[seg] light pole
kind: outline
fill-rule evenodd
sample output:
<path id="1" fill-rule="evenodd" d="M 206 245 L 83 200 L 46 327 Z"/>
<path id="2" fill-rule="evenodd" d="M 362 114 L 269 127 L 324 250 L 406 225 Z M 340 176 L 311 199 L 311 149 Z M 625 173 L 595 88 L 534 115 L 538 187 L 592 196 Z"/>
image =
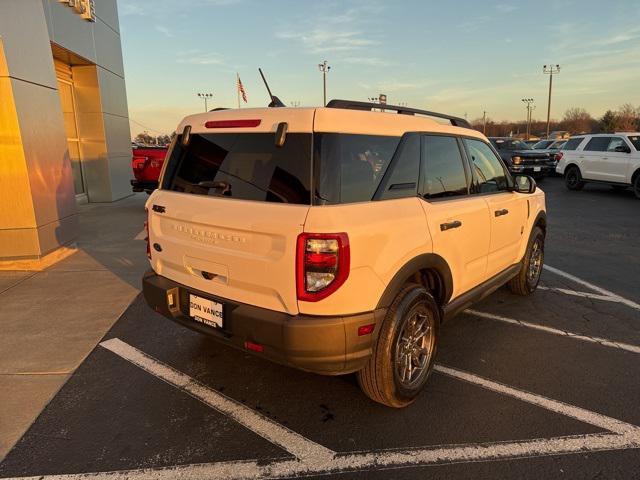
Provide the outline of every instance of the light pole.
<path id="1" fill-rule="evenodd" d="M 205 112 L 208 112 L 208 99 L 210 99 L 214 96 L 213 95 L 212 93 L 197 93 L 197 96 L 204 99 L 205 108 Z"/>
<path id="2" fill-rule="evenodd" d="M 526 138 L 526 140 L 529 140 L 530 136 L 530 132 L 531 116 L 532 111 L 535 107 L 533 106 L 534 100 L 533 98 L 523 98 L 522 101 L 526 104 L 527 114 Z"/>
<path id="3" fill-rule="evenodd" d="M 327 102 L 326 76 L 326 75 L 331 68 L 328 64 L 326 60 L 324 60 L 323 63 L 319 64 L 318 65 L 320 71 L 322 72 L 323 76 L 323 106 L 326 106 Z"/>
<path id="4" fill-rule="evenodd" d="M 487 111 L 483 110 L 483 134 L 486 135 L 486 115 Z"/>
<path id="5" fill-rule="evenodd" d="M 551 105 L 552 83 L 553 75 L 559 74 L 560 70 L 560 64 L 554 65 L 543 65 L 543 73 L 550 75 L 549 86 L 548 106 L 547 121 L 547 128 L 546 132 L 548 138 L 549 135 L 550 125 L 550 109 Z"/>

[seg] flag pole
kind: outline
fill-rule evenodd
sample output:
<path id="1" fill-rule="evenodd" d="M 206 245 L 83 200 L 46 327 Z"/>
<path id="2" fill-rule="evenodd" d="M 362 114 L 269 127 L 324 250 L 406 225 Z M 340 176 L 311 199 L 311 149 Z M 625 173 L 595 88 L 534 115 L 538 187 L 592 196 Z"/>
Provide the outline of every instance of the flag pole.
<path id="1" fill-rule="evenodd" d="M 240 83 L 239 75 L 237 72 L 237 79 L 236 83 L 237 97 L 238 106 L 239 110 L 241 108 L 240 97 L 240 87 L 239 89 Z"/>

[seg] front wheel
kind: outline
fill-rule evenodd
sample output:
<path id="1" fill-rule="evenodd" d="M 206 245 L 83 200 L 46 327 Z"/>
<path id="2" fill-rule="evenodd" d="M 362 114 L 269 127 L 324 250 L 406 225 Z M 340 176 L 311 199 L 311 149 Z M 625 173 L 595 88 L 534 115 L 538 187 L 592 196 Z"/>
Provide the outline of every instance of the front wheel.
<path id="1" fill-rule="evenodd" d="M 526 252 L 517 275 L 508 282 L 508 286 L 512 293 L 524 296 L 531 294 L 535 291 L 539 282 L 544 263 L 544 242 L 545 238 L 544 233 L 539 227 L 535 227 L 532 232 Z"/>
<path id="2" fill-rule="evenodd" d="M 637 174 L 633 183 L 633 189 L 635 194 L 638 199 L 640 199 L 640 174 Z"/>
<path id="3" fill-rule="evenodd" d="M 383 321 L 369 361 L 362 370 L 357 373 L 358 382 L 364 393 L 374 401 L 395 408 L 402 408 L 412 403 L 424 387 L 432 370 L 436 353 L 440 318 L 439 309 L 433 296 L 422 286 L 415 284 L 409 284 L 396 296 Z"/>

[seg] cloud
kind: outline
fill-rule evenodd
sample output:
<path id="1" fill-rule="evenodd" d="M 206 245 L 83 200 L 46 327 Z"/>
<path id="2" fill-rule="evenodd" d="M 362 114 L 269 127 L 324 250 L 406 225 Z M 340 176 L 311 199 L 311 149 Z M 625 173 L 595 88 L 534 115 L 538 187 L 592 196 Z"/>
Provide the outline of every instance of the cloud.
<path id="1" fill-rule="evenodd" d="M 368 57 L 364 56 L 360 57 L 356 56 L 350 57 L 345 57 L 340 60 L 347 64 L 368 66 L 375 67 L 386 67 L 392 65 L 391 61 L 377 57 Z"/>
<path id="2" fill-rule="evenodd" d="M 155 25 L 154 27 L 156 31 L 160 32 L 161 33 L 167 37 L 172 38 L 170 37 L 174 37 L 174 34 L 166 27 L 162 25 Z"/>
<path id="3" fill-rule="evenodd" d="M 494 9 L 498 11 L 500 13 L 510 13 L 518 9 L 518 7 L 512 4 L 496 4 L 498 5 L 494 5 Z"/>
<path id="4" fill-rule="evenodd" d="M 179 55 L 177 62 L 182 64 L 203 65 L 223 65 L 224 61 L 222 57 L 215 53 L 211 53 L 201 54 L 196 51 L 192 51 L 185 55 Z"/>
<path id="5" fill-rule="evenodd" d="M 385 7 L 374 1 L 351 0 L 349 7 L 337 15 L 335 10 L 339 11 L 344 8 L 344 4 L 327 1 L 315 4 L 313 8 L 315 12 L 306 15 L 295 22 L 295 26 L 285 24 L 281 25 L 275 35 L 278 39 L 296 42 L 300 45 L 310 54 L 333 53 L 346 53 L 351 55 L 367 47 L 381 45 L 381 33 L 384 29 L 371 27 L 372 22 L 379 21 L 380 15 Z"/>

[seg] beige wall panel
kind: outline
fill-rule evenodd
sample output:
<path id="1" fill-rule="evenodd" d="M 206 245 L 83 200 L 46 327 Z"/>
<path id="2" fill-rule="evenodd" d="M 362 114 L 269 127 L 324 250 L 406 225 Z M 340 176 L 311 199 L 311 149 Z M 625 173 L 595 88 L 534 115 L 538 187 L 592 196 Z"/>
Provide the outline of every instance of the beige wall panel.
<path id="1" fill-rule="evenodd" d="M 0 34 L 4 47 L 6 62 L 0 62 L 0 77 L 10 76 L 38 84 L 56 88 L 56 83 L 46 21 L 44 14 L 43 4 L 37 0 L 0 0 Z"/>
<path id="2" fill-rule="evenodd" d="M 73 9 L 57 0 L 50 0 L 51 16 L 53 31 L 52 41 L 63 47 L 92 62 L 96 62 L 93 28 L 94 23 L 82 19 Z"/>
<path id="3" fill-rule="evenodd" d="M 36 223 L 31 196 L 31 192 L 18 121 L 18 116 L 13 96 L 12 79 L 5 77 L 0 77 L 0 206 L 0 231 L 13 228 L 24 228 L 35 227 Z M 0 241 L 0 253 L 5 245 Z"/>
<path id="4" fill-rule="evenodd" d="M 114 201 L 132 195 L 133 193 L 131 189 L 130 180 L 133 176 L 131 168 L 131 154 L 115 157 L 109 157 L 109 165 L 111 177 L 112 189 L 112 200 Z"/>
<path id="5" fill-rule="evenodd" d="M 78 215 L 71 215 L 71 216 L 57 220 L 48 224 L 44 225 L 38 227 L 37 232 L 39 240 L 39 247 L 41 256 L 45 255 L 53 251 L 61 245 L 66 245 L 74 241 L 79 231 L 79 222 Z"/>
<path id="6" fill-rule="evenodd" d="M 99 0 L 95 2 L 95 6 L 96 16 L 110 27 L 117 32 L 120 32 L 119 26 L 117 4 L 116 0 Z"/>
<path id="7" fill-rule="evenodd" d="M 125 82 L 123 78 L 105 69 L 98 67 L 97 70 L 101 96 L 102 107 L 102 111 L 106 113 L 123 117 L 128 117 L 128 109 Z"/>
<path id="8" fill-rule="evenodd" d="M 22 141 L 31 187 L 31 192 L 37 225 L 40 226 L 77 213 L 71 166 L 69 159 L 59 96 L 57 91 L 16 80 L 12 82 L 17 109 Z"/>
<path id="9" fill-rule="evenodd" d="M 109 157 L 116 156 L 130 156 L 132 155 L 130 138 L 128 134 L 130 130 L 128 118 L 108 114 L 104 114 L 104 120 L 106 144 Z"/>
<path id="10" fill-rule="evenodd" d="M 0 230 L 0 261 L 14 260 L 24 258 L 33 258 L 39 256 L 39 242 L 37 229 L 32 228 L 26 229 Z"/>
<path id="11" fill-rule="evenodd" d="M 52 38 L 53 34 L 53 26 L 51 16 L 51 8 L 48 0 L 42 0 L 43 8 L 45 16 L 45 19 L 47 26 L 49 37 Z"/>
<path id="12" fill-rule="evenodd" d="M 124 71 L 122 54 L 120 36 L 110 28 L 102 22 L 99 21 L 94 24 L 94 31 L 96 58 L 96 64 L 124 78 Z"/>

